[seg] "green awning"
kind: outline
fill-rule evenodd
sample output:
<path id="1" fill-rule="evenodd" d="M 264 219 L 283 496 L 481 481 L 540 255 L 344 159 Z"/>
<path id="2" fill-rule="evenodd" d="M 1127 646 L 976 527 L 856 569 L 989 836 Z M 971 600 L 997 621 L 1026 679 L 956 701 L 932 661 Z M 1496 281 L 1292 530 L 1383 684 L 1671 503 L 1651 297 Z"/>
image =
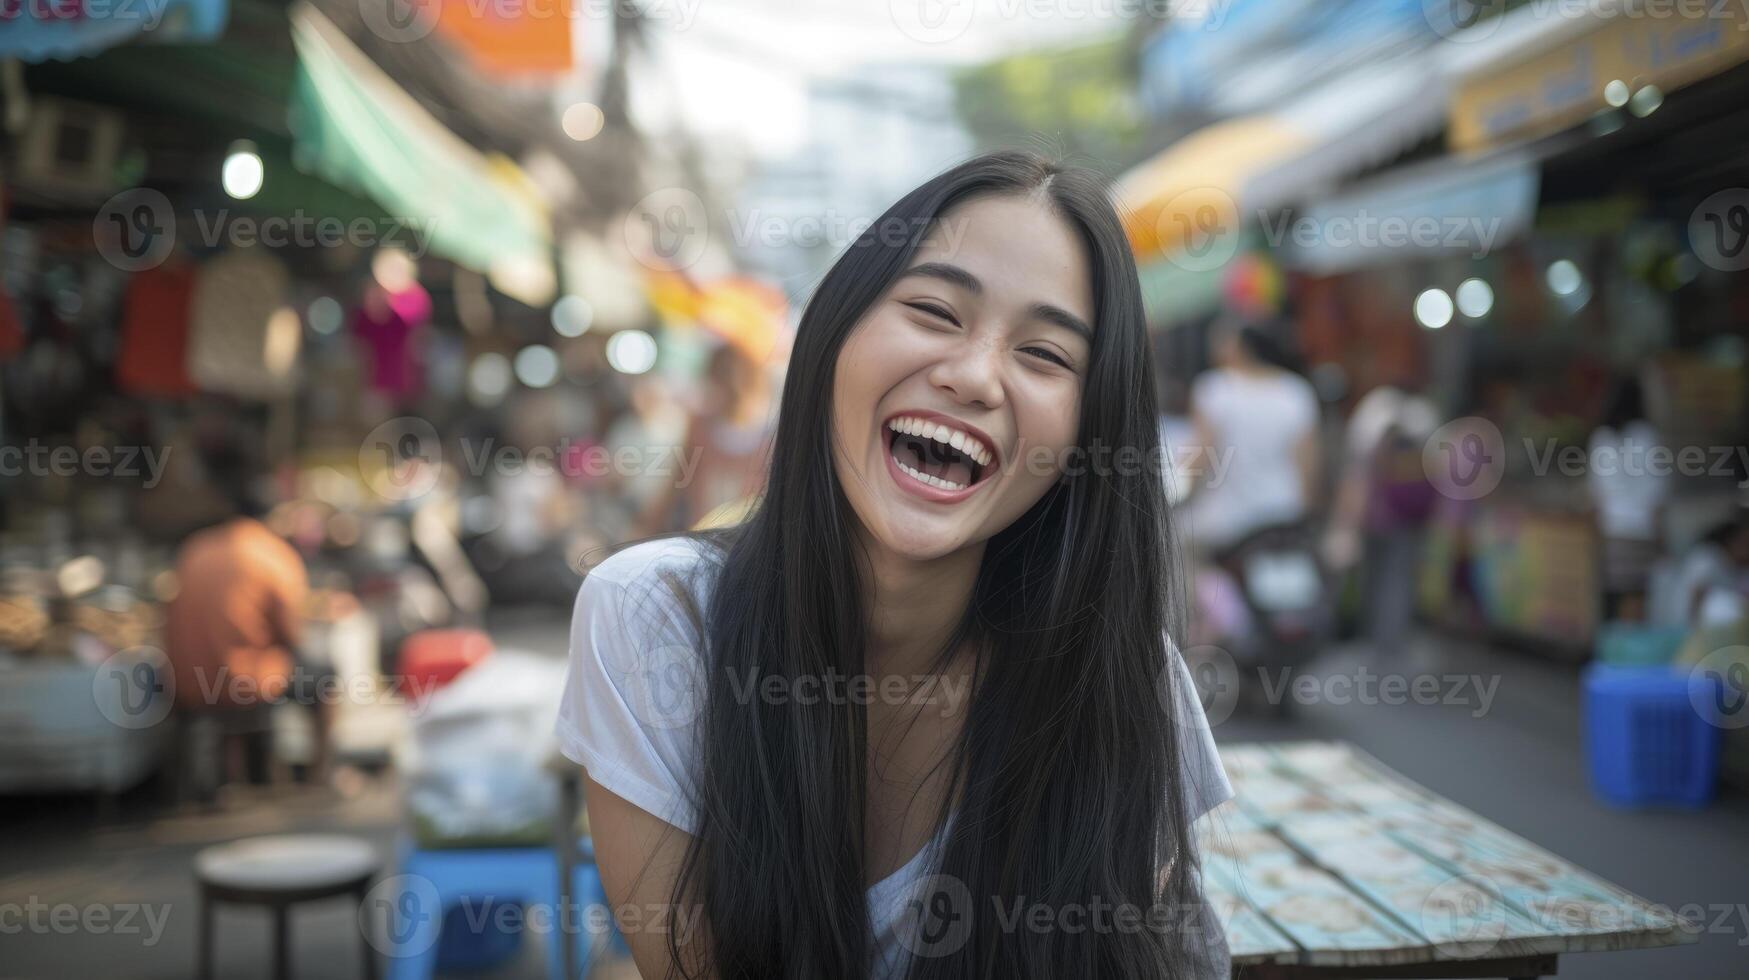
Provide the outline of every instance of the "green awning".
<path id="1" fill-rule="evenodd" d="M 1196 267 L 1186 268 L 1169 257 L 1158 257 L 1139 265 L 1138 270 L 1145 314 L 1149 326 L 1154 329 L 1165 329 L 1218 309 L 1220 305 L 1222 280 L 1225 265 L 1210 269 Z"/>
<path id="2" fill-rule="evenodd" d="M 433 251 L 474 270 L 511 279 L 517 267 L 552 267 L 551 227 L 542 205 L 504 176 L 505 166 L 495 164 L 444 127 L 362 53 L 335 26 L 309 4 L 299 2 L 291 11 L 292 38 L 298 55 L 290 118 L 297 166 L 371 199 L 398 218 L 425 228 Z"/>

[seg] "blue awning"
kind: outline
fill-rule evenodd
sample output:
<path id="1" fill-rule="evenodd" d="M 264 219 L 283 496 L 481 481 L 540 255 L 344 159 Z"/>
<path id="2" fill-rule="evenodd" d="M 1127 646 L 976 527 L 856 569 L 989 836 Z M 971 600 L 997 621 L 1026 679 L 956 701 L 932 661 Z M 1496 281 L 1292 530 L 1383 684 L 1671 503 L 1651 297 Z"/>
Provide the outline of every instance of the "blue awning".
<path id="1" fill-rule="evenodd" d="M 222 34 L 228 18 L 229 0 L 15 0 L 0 3 L 0 59 L 14 58 L 33 63 L 52 59 L 65 60 L 90 55 L 137 38 L 154 41 L 184 43 L 213 41 Z"/>
<path id="2" fill-rule="evenodd" d="M 1539 154 L 1526 150 L 1514 150 L 1479 158 L 1445 158 L 1419 166 L 1407 167 L 1352 187 L 1264 230 L 1287 267 L 1316 275 L 1327 275 L 1401 259 L 1405 253 L 1486 255 L 1517 236 L 1533 224 L 1540 188 Z"/>

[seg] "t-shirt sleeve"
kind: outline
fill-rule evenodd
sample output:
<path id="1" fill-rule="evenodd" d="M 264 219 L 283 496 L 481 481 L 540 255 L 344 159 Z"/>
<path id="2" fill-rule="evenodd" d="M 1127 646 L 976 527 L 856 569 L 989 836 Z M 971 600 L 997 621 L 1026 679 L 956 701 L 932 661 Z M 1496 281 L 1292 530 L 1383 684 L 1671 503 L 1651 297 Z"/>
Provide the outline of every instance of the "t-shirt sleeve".
<path id="1" fill-rule="evenodd" d="M 1174 643 L 1168 640 L 1168 655 L 1173 665 L 1173 720 L 1177 726 L 1180 756 L 1180 771 L 1190 819 L 1194 820 L 1233 797 L 1234 793 L 1219 756 L 1210 724 L 1185 659 Z"/>
<path id="2" fill-rule="evenodd" d="M 621 560 L 623 552 L 594 569 L 580 586 L 571 623 L 568 670 L 555 729 L 561 752 L 585 768 L 593 782 L 688 834 L 695 831 L 693 781 L 694 730 L 704 694 L 698 633 L 664 583 L 656 577 L 654 561 Z"/>

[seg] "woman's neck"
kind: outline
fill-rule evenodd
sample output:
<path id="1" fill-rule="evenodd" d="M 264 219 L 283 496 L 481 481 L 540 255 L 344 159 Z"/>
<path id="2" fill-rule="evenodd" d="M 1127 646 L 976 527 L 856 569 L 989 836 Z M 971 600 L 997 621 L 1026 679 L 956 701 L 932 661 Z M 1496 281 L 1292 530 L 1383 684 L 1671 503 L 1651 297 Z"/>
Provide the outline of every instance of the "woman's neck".
<path id="1" fill-rule="evenodd" d="M 871 541 L 867 546 L 872 590 L 864 599 L 869 615 L 870 631 L 866 653 L 866 668 L 875 677 L 894 675 L 912 677 L 929 673 L 940 667 L 936 659 L 942 647 L 960 621 L 970 600 L 984 549 L 983 542 L 926 562 L 901 557 Z"/>

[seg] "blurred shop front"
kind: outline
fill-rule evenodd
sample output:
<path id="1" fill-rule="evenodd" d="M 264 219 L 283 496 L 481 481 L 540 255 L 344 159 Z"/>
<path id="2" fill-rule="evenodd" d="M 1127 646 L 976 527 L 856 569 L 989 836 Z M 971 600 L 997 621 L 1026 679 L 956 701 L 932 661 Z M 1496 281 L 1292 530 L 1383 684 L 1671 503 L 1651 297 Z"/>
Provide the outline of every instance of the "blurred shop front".
<path id="1" fill-rule="evenodd" d="M 1649 464 L 1681 471 L 1671 482 L 1660 567 L 1667 579 L 1679 554 L 1737 511 L 1744 464 L 1730 447 L 1746 444 L 1742 326 L 1749 295 L 1749 196 L 1739 175 L 1749 126 L 1749 38 L 1742 15 L 1644 17 L 1628 7 L 1549 12 L 1529 4 L 1458 32 L 1429 32 L 1420 14 L 1375 18 L 1338 36 L 1359 46 L 1342 71 L 1305 75 L 1305 85 L 1250 104 L 1241 95 L 1268 87 L 1263 68 L 1229 65 L 1229 75 L 1200 83 L 1202 104 L 1236 113 L 1196 131 L 1126 174 L 1122 186 L 1152 322 L 1181 384 L 1205 359 L 1205 327 L 1220 313 L 1284 318 L 1325 404 L 1331 461 L 1339 459 L 1341 423 L 1365 394 L 1387 384 L 1433 397 L 1449 423 L 1427 446 L 1428 475 L 1442 492 L 1422 566 L 1421 612 L 1452 629 L 1512 641 L 1563 659 L 1588 655 L 1604 618 L 1604 554 L 1589 475 L 1587 437 L 1605 421 L 1613 394 L 1634 379 L 1665 450 Z M 1256 289 L 1259 266 L 1285 279 L 1284 289 Z M 1680 617 L 1654 595 L 1647 615 Z M 1316 30 L 1296 50 L 1319 47 Z"/>
<path id="2" fill-rule="evenodd" d="M 485 594 L 462 563 L 442 494 L 416 502 L 408 475 L 439 450 L 434 443 L 374 452 L 365 434 L 393 419 L 447 427 L 458 407 L 468 348 L 483 342 L 447 327 L 454 283 L 490 279 L 506 319 L 535 318 L 552 293 L 549 216 L 516 182 L 515 169 L 459 142 L 367 60 L 315 7 L 242 2 L 191 3 L 153 29 L 123 23 L 124 13 L 63 21 L 23 18 L 4 42 L 17 60 L 6 86 L 10 137 L 3 178 L 4 289 L 0 291 L 0 432 L 10 463 L 0 475 L 0 553 L 6 609 L 7 703 L 19 711 L 5 784 L 13 791 L 122 790 L 150 771 L 166 727 L 118 725 L 92 693 L 106 671 L 152 668 L 162 658 L 164 606 L 176 593 L 175 550 L 182 538 L 230 513 L 204 462 L 215 452 L 241 454 L 260 475 L 259 497 L 276 503 L 265 521 L 304 555 L 313 585 L 304 617 L 315 657 L 362 684 L 382 684 L 380 655 L 412 630 L 478 616 Z M 360 728 L 356 748 L 387 749 Z M 441 185 L 419 184 L 416 175 L 441 170 Z"/>
<path id="3" fill-rule="evenodd" d="M 569 607 L 592 552 L 653 529 L 649 498 L 658 496 L 686 430 L 689 388 L 716 350 L 731 345 L 762 371 L 775 362 L 787 312 L 781 293 L 736 273 L 723 248 L 679 257 L 635 233 L 659 225 L 633 210 L 648 184 L 674 184 L 615 115 L 591 129 L 561 126 L 559 98 L 600 98 L 610 66 L 579 67 L 569 41 L 510 22 L 440 21 L 429 38 L 389 36 L 358 5 L 260 0 L 186 0 L 151 25 L 96 11 L 90 18 L 15 18 L 0 36 L 6 143 L 0 164 L 0 659 L 8 742 L 0 792 L 124 791 L 161 764 L 173 726 L 117 723 L 105 675 L 165 706 L 163 634 L 179 543 L 232 511 L 208 460 L 219 454 L 245 459 L 270 528 L 297 548 L 312 585 L 303 617 L 315 661 L 334 667 L 346 692 L 334 739 L 342 756 L 382 762 L 405 732 L 398 653 L 421 630 L 481 626 L 491 603 Z M 289 729 L 279 747 L 292 762 L 308 753 Z M 612 176 L 581 192 L 580 173 Z"/>
<path id="4" fill-rule="evenodd" d="M 1741 312 L 1749 291 L 1737 228 L 1749 228 L 1749 200 L 1720 162 L 1741 154 L 1749 49 L 1738 21 L 1722 19 L 1542 21 L 1508 15 L 1488 40 L 1461 51 L 1451 64 L 1450 156 L 1380 174 L 1313 209 L 1421 217 L 1443 237 L 1438 247 L 1395 251 L 1371 267 L 1328 275 L 1315 253 L 1305 256 L 1305 337 L 1315 359 L 1341 365 L 1347 378 L 1373 382 L 1420 381 L 1458 416 L 1488 420 L 1488 431 L 1451 430 L 1447 438 L 1502 451 L 1480 477 L 1498 488 L 1446 486 L 1422 583 L 1423 609 L 1447 625 L 1523 641 L 1552 654 L 1581 658 L 1592 651 L 1603 618 L 1608 556 L 1598 528 L 1599 460 L 1588 458 L 1587 435 L 1609 424 L 1612 395 L 1634 382 L 1665 453 L 1622 464 L 1668 475 L 1659 571 L 1672 571 L 1677 556 L 1736 510 L 1744 464 L 1729 447 L 1745 444 Z M 1351 323 L 1412 318 L 1408 344 L 1355 343 Z M 1648 618 L 1686 619 L 1660 601 L 1655 573 Z"/>

